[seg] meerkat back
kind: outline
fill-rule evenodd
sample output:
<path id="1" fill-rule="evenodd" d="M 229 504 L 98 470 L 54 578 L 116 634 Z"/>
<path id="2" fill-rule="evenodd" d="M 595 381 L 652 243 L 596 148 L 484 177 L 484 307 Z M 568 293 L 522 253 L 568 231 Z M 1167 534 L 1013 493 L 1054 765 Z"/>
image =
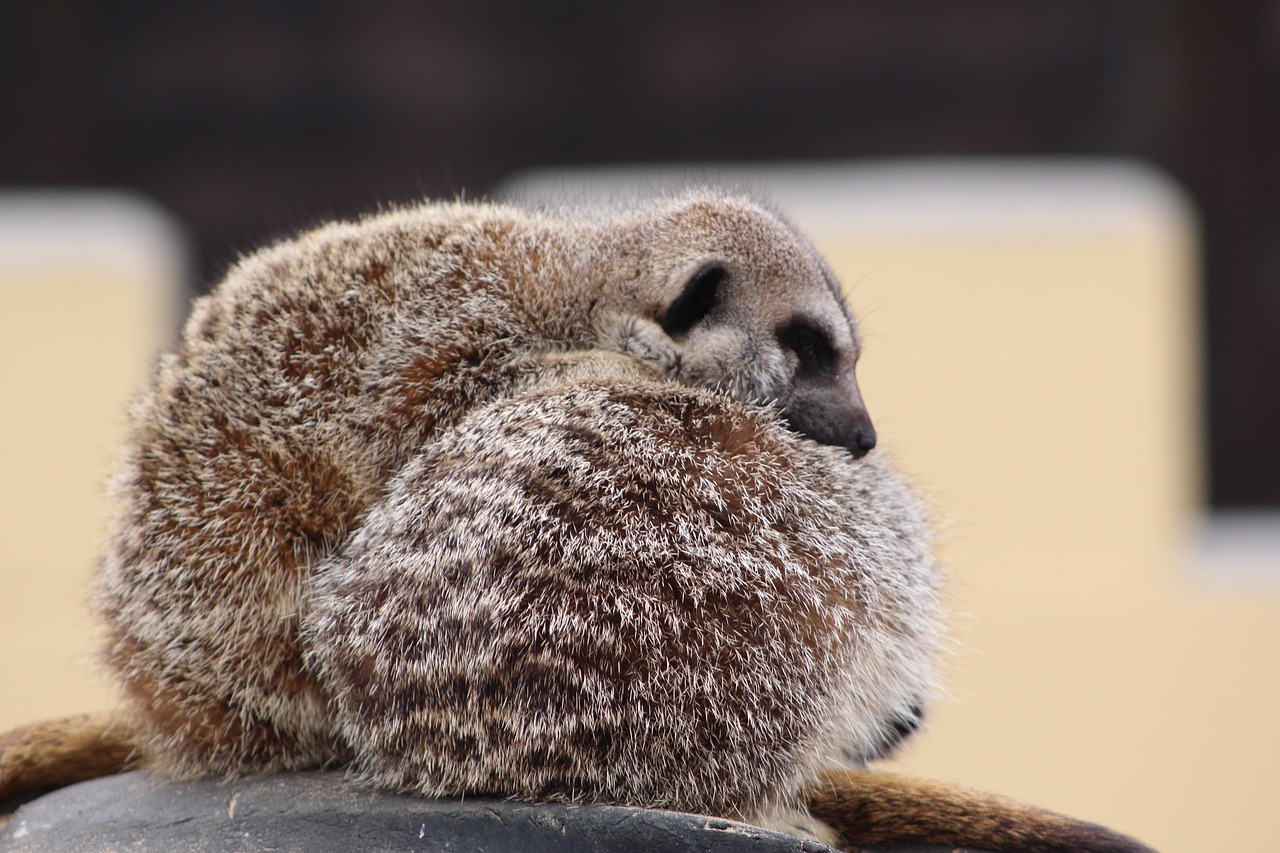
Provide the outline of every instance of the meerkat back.
<path id="1" fill-rule="evenodd" d="M 655 806 L 767 822 L 769 814 L 799 806 L 823 767 L 877 756 L 913 724 L 930 689 L 936 623 L 933 567 L 917 502 L 885 465 L 805 440 L 783 427 L 771 412 L 710 393 L 641 377 L 629 367 L 618 380 L 559 383 L 480 409 L 409 464 L 343 551 L 319 568 L 304 628 L 310 663 L 333 698 L 340 730 L 358 776 L 376 785 L 430 796 L 487 793 L 526 798 Z"/>

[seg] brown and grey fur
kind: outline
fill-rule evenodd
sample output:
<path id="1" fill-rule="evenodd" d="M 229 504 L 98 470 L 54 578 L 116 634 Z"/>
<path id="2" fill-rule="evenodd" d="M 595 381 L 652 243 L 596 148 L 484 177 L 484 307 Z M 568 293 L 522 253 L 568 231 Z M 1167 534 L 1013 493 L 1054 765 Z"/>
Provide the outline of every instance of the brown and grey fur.
<path id="1" fill-rule="evenodd" d="M 779 809 L 796 809 L 822 768 L 878 756 L 930 693 L 936 636 L 935 579 L 925 526 L 913 497 L 881 462 L 799 438 L 769 412 L 718 394 L 643 377 L 633 368 L 605 381 L 567 379 L 479 409 L 407 465 L 344 548 L 320 569 L 303 631 L 311 668 L 332 694 L 341 734 L 358 776 L 380 787 L 434 796 L 479 793 L 663 807 L 765 823 Z"/>
<path id="2" fill-rule="evenodd" d="M 476 406 L 505 395 L 523 379 L 519 359 L 540 352 L 601 346 L 627 352 L 681 382 L 717 387 L 739 399 L 772 402 L 798 425 L 839 440 L 842 424 L 855 445 L 872 434 L 852 374 L 858 351 L 856 332 L 829 274 L 809 245 L 775 216 L 744 200 L 711 193 L 694 193 L 635 212 L 599 219 L 540 214 L 498 205 L 429 204 L 321 229 L 248 258 L 195 307 L 177 351 L 163 358 L 154 384 L 133 413 L 131 451 L 114 491 L 122 506 L 102 568 L 96 606 L 110 633 L 106 659 L 120 678 L 151 761 L 173 773 L 227 773 L 307 767 L 330 760 L 339 747 L 325 694 L 303 664 L 298 631 L 307 583 L 320 563 L 334 554 L 404 464 Z M 820 325 L 836 356 L 828 371 L 806 371 L 802 357 L 779 342 L 778 332 L 798 320 Z M 718 271 L 713 306 L 698 323 L 670 334 L 662 326 L 672 307 L 709 268 Z"/>

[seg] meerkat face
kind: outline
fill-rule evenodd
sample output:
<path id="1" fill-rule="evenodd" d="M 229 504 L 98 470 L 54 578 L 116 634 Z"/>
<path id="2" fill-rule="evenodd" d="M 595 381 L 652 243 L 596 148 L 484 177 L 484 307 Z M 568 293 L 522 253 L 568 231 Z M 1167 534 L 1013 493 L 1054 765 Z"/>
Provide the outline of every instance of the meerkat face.
<path id="1" fill-rule="evenodd" d="M 640 277 L 642 296 L 634 311 L 621 314 L 603 336 L 610 345 L 636 356 L 681 381 L 725 391 L 740 401 L 775 405 L 793 429 L 821 443 L 844 447 L 859 458 L 875 447 L 876 435 L 854 373 L 860 353 L 859 335 L 834 278 L 814 250 L 794 230 L 763 209 L 735 198 L 697 196 L 666 211 L 652 234 L 652 268 Z"/>

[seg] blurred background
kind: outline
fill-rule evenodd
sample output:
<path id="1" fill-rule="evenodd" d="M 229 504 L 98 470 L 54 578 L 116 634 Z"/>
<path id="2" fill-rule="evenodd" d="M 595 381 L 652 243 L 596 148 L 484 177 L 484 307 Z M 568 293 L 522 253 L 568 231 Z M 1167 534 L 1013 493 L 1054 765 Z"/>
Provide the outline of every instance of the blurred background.
<path id="1" fill-rule="evenodd" d="M 213 285 L 238 254 L 322 220 L 423 197 L 614 187 L 628 174 L 581 167 L 663 166 L 694 178 L 726 173 L 788 209 L 838 268 L 870 340 L 863 383 L 886 445 L 936 503 L 955 614 L 944 698 L 928 730 L 897 765 L 1109 822 L 1168 850 L 1271 849 L 1266 816 L 1280 789 L 1273 772 L 1280 751 L 1280 357 L 1280 2 L 1257 0 L 901 0 L 645 3 L 275 0 L 172 3 L 10 0 L 0 8 L 0 346 L 4 364 L 0 424 L 0 725 L 106 704 L 110 694 L 90 672 L 91 631 L 83 601 L 104 518 L 102 488 L 129 395 L 195 295 Z"/>

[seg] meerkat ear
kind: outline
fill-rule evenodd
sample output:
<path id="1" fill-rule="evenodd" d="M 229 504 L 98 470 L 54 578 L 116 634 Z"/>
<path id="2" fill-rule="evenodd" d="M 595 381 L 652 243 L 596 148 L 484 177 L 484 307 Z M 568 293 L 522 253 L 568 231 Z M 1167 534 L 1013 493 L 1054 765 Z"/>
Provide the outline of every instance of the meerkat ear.
<path id="1" fill-rule="evenodd" d="M 711 263 L 699 269 L 688 281 L 676 299 L 665 308 L 658 319 L 662 329 L 668 336 L 675 338 L 685 335 L 697 324 L 706 318 L 717 304 L 719 287 L 729 273 L 720 263 Z"/>

